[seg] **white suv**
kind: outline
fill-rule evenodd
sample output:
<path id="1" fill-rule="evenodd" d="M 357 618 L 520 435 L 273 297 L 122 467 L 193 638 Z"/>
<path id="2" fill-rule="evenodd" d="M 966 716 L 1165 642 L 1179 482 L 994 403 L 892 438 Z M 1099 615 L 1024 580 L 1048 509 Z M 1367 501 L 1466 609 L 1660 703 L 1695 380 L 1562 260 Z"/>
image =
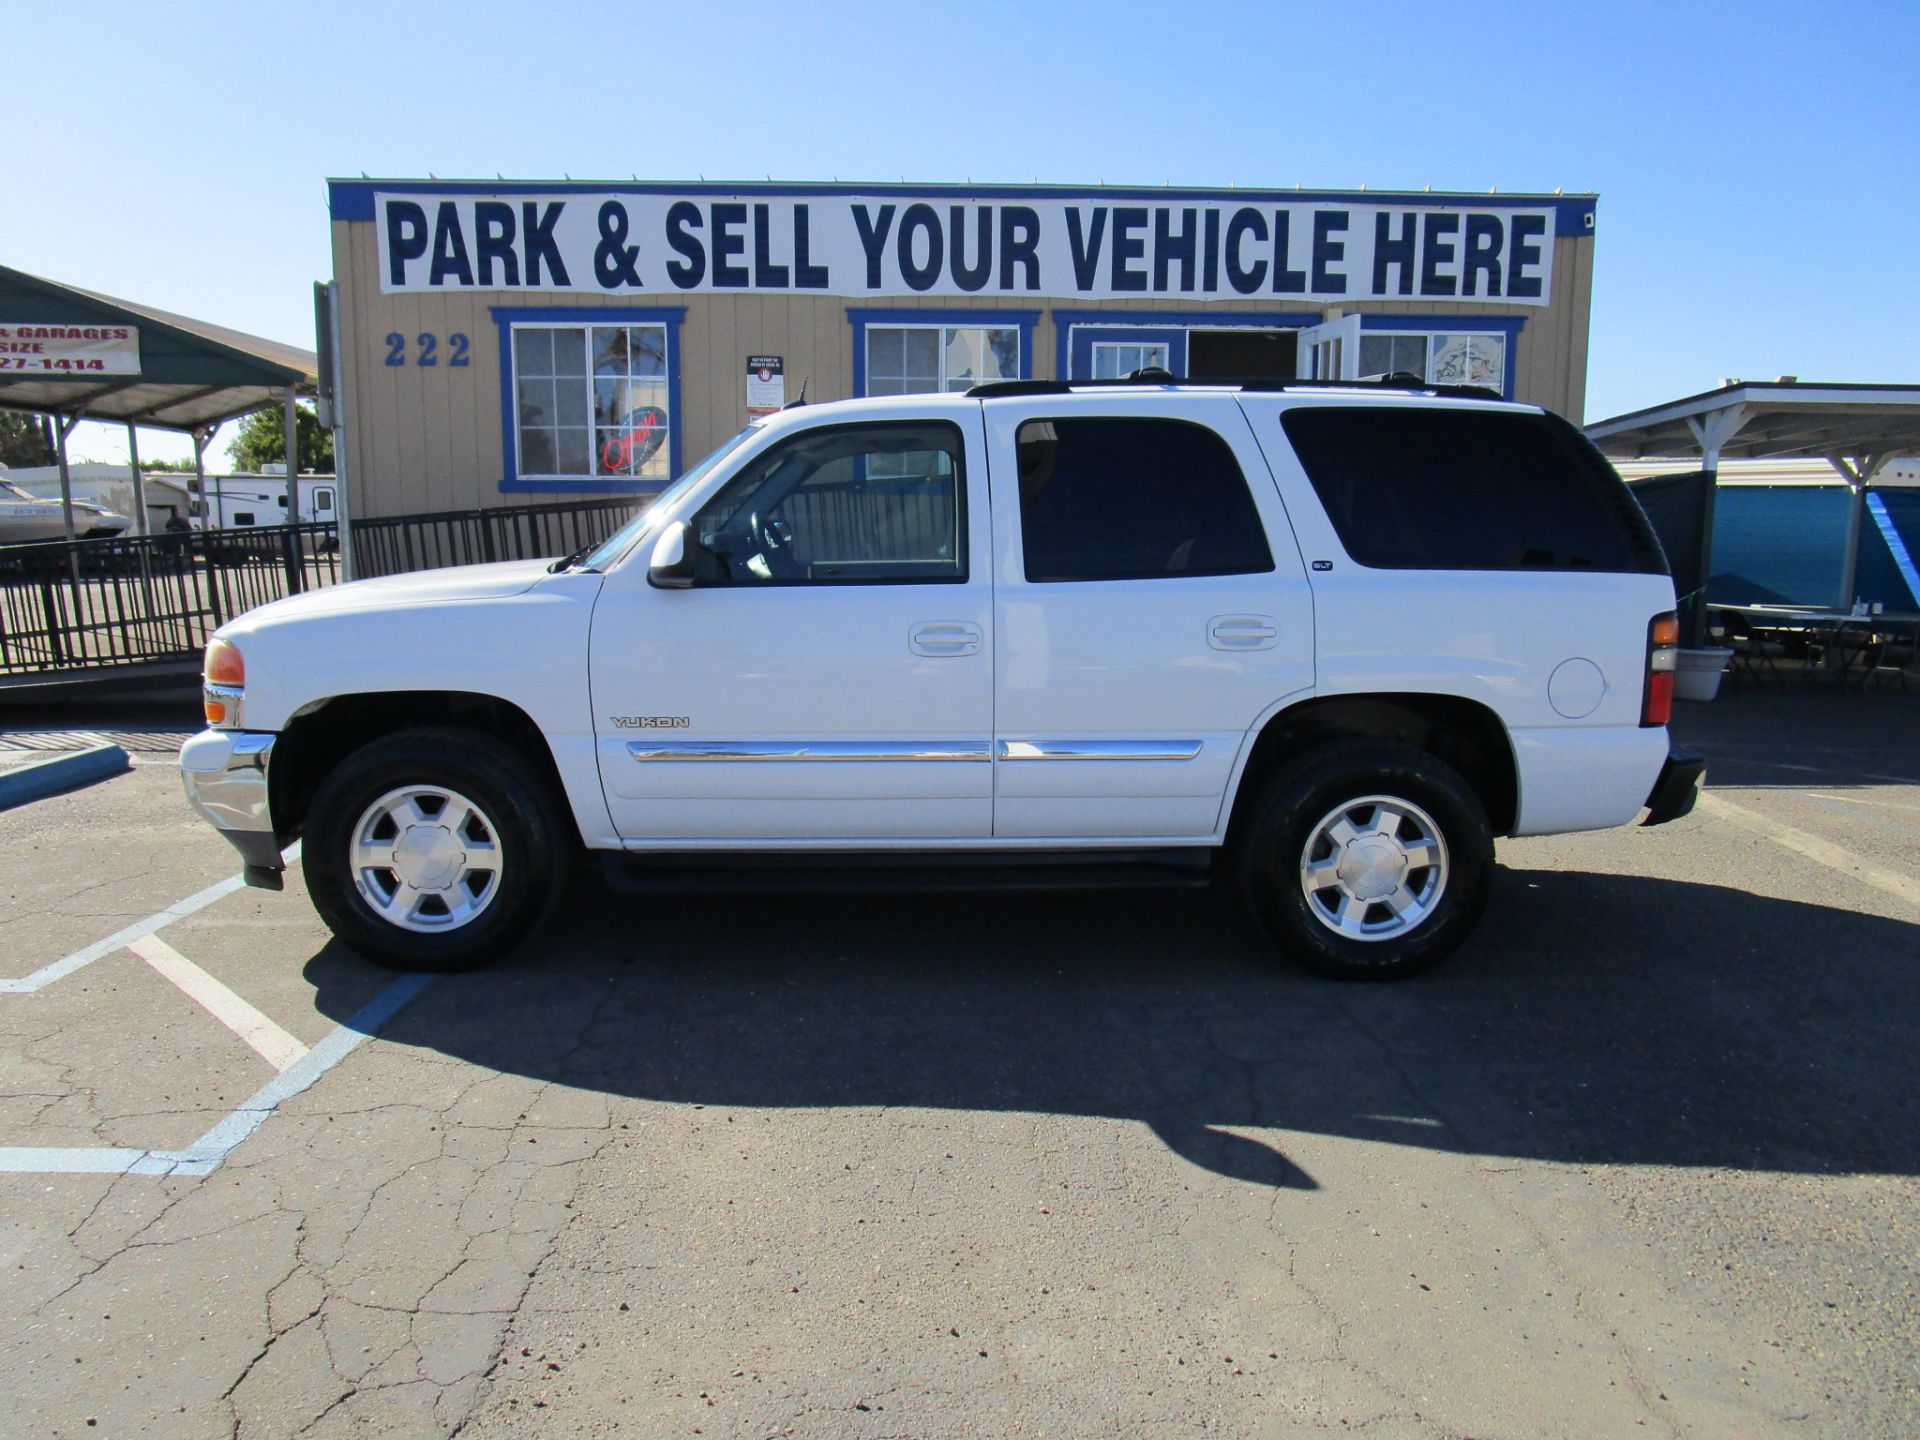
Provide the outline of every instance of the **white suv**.
<path id="1" fill-rule="evenodd" d="M 1473 391 L 1351 386 L 1009 382 L 970 391 L 795 407 L 741 431 L 593 553 L 360 582 L 267 605 L 223 627 L 207 651 L 208 729 L 181 752 L 188 796 L 240 848 L 253 884 L 280 886 L 281 847 L 299 834 L 313 903 L 347 944 L 393 966 L 448 969 L 493 958 L 536 923 L 581 844 L 625 887 L 1053 884 L 1232 881 L 1285 952 L 1333 976 L 1385 979 L 1425 968 L 1461 944 L 1485 906 L 1495 837 L 1667 821 L 1690 809 L 1704 762 L 1669 749 L 1674 593 L 1657 539 L 1607 462 L 1562 418 Z"/>

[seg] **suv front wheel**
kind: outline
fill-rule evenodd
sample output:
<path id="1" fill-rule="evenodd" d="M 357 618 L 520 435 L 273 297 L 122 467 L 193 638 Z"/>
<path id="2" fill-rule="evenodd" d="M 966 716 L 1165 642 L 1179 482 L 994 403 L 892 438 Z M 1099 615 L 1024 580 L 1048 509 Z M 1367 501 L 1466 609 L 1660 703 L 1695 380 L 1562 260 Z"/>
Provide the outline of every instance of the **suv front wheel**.
<path id="1" fill-rule="evenodd" d="M 544 787 L 520 754 L 486 734 L 455 727 L 422 727 L 385 736 L 348 755 L 321 784 L 309 808 L 302 848 L 303 871 L 312 901 L 333 932 L 355 950 L 387 967 L 446 972 L 474 967 L 504 953 L 537 922 L 556 890 L 563 846 Z"/>
<path id="2" fill-rule="evenodd" d="M 1422 750 L 1389 742 L 1354 740 L 1321 745 L 1294 758 L 1272 776 L 1258 795 L 1236 859 L 1242 891 L 1267 932 L 1282 949 L 1316 971 L 1336 978 L 1378 980 L 1410 975 L 1438 963 L 1468 937 L 1487 901 L 1493 858 L 1492 832 L 1479 799 L 1458 773 Z"/>

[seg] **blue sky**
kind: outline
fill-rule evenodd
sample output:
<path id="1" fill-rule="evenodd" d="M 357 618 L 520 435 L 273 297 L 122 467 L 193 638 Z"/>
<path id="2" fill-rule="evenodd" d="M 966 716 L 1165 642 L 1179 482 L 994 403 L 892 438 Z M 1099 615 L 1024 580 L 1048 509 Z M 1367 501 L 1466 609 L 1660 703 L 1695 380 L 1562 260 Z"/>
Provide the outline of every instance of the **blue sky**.
<path id="1" fill-rule="evenodd" d="M 1920 54 L 1920 7 L 1909 4 L 1621 5 L 969 4 L 964 6 L 535 3 L 255 5 L 6 5 L 0 16 L 11 139 L 0 159 L 0 263 L 311 347 L 311 282 L 331 273 L 323 178 L 333 175 L 948 181 L 1599 191 L 1588 419 L 1710 387 L 1724 376 L 1920 381 L 1920 148 L 1912 93 Z M 125 455 L 118 431 L 87 427 L 74 452 L 105 460 Z M 142 451 L 181 456 L 188 447 L 153 433 Z"/>

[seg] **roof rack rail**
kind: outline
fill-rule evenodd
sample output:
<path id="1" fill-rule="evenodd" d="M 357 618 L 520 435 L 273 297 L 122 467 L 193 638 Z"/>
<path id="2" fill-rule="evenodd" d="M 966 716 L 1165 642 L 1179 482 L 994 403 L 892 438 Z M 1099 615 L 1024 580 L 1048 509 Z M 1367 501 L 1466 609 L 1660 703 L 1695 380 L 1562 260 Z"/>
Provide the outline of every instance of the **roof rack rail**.
<path id="1" fill-rule="evenodd" d="M 1491 387 L 1430 383 L 1405 372 L 1365 380 L 1237 378 L 1221 377 L 1196 378 L 1171 376 L 1165 372 L 1137 372 L 1121 378 L 1064 380 L 1027 379 L 986 382 L 972 387 L 964 393 L 971 398 L 1011 398 L 1069 394 L 1079 390 L 1118 387 L 1162 388 L 1185 385 L 1235 389 L 1251 394 L 1334 389 L 1374 392 L 1393 390 L 1455 398 L 1504 400 L 1503 396 Z"/>

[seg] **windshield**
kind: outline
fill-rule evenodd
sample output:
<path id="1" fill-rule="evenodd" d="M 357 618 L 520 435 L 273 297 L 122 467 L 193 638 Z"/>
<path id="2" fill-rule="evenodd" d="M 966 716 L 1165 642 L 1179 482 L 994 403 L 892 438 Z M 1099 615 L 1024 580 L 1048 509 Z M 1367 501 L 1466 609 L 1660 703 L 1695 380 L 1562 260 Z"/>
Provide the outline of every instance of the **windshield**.
<path id="1" fill-rule="evenodd" d="M 668 486 L 637 515 L 581 562 L 582 568 L 602 571 L 626 554 L 655 528 L 661 515 L 682 495 L 759 428 L 754 423 L 724 442 Z"/>
<path id="2" fill-rule="evenodd" d="M 19 500 L 31 501 L 35 498 L 12 483 L 5 481 L 0 481 L 0 492 Z"/>

